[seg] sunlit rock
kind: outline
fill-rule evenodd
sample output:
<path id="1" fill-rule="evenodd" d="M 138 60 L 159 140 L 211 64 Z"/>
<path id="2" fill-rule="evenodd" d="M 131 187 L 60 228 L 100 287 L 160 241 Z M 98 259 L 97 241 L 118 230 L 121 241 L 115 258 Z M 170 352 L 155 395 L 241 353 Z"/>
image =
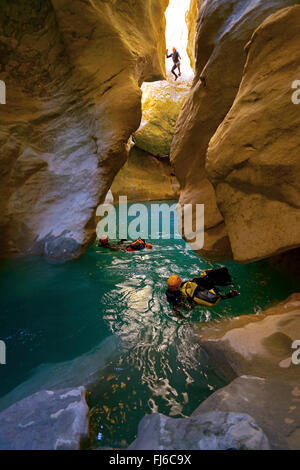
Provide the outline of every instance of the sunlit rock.
<path id="1" fill-rule="evenodd" d="M 136 146 L 153 155 L 160 156 L 168 155 L 169 153 L 177 119 L 182 106 L 190 90 L 190 84 L 182 80 L 175 85 L 171 79 L 168 80 L 149 84 L 143 84 L 142 88 L 143 94 L 142 104 L 143 108 L 143 115 L 141 125 L 137 132 L 134 135 Z"/>
<path id="2" fill-rule="evenodd" d="M 145 83 L 142 87 L 143 94 L 142 103 L 142 109 L 143 113 L 141 125 L 137 132 L 135 132 L 134 137 L 137 146 L 142 149 L 152 154 L 161 156 L 169 154 L 177 118 L 184 102 L 189 92 L 193 76 L 193 72 L 187 52 L 188 34 L 193 34 L 188 32 L 188 26 L 186 20 L 186 15 L 188 12 L 189 4 L 180 0 L 171 0 L 166 11 L 166 44 L 170 55 L 174 46 L 178 51 L 181 58 L 181 75 L 176 82 L 171 72 L 173 64 L 172 58 L 166 59 L 166 74 L 167 80 L 153 83 Z"/>
<path id="3" fill-rule="evenodd" d="M 167 158 L 159 159 L 151 155 L 136 147 L 131 150 L 128 160 L 116 176 L 112 185 L 111 189 L 114 200 L 117 204 L 119 196 L 127 196 L 128 201 L 165 200 L 176 200 L 179 196 L 179 185 Z"/>
<path id="4" fill-rule="evenodd" d="M 129 447 L 130 450 L 243 450 L 269 450 L 270 448 L 268 439 L 261 428 L 257 425 L 252 417 L 246 414 L 230 412 L 212 412 L 200 414 L 187 418 L 181 418 L 175 419 L 159 414 L 152 414 L 144 417 L 139 425 L 137 438 Z"/>
<path id="5" fill-rule="evenodd" d="M 202 0 L 190 0 L 190 5 L 189 9 L 186 14 L 186 21 L 188 29 L 188 34 L 187 51 L 192 69 L 195 70 L 195 56 L 196 36 L 197 18 L 202 4 Z"/>

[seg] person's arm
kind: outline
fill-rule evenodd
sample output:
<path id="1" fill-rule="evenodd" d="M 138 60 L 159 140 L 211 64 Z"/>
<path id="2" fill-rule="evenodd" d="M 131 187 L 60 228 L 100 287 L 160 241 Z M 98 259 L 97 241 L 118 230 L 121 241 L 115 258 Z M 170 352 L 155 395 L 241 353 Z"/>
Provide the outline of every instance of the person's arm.
<path id="1" fill-rule="evenodd" d="M 235 289 L 231 291 L 227 294 L 223 294 L 219 293 L 218 296 L 219 294 L 222 300 L 228 299 L 239 295 L 240 295 L 238 291 Z"/>
<path id="2" fill-rule="evenodd" d="M 166 58 L 168 58 L 172 57 L 172 52 L 169 56 L 168 53 L 168 49 L 166 49 Z"/>

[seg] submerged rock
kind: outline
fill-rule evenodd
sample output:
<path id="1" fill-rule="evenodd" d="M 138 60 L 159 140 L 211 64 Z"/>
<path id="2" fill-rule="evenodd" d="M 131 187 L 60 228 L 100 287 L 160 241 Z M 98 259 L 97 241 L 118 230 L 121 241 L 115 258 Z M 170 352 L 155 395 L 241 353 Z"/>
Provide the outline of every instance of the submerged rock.
<path id="1" fill-rule="evenodd" d="M 79 449 L 84 439 L 87 439 L 88 431 L 88 408 L 85 398 L 85 391 L 84 387 L 79 387 L 75 389 L 68 389 L 53 391 L 43 390 L 11 406 L 0 414 L 0 450 L 74 450 Z"/>
<path id="2" fill-rule="evenodd" d="M 276 11 L 295 4 L 295 0 L 253 0 L 245 2 L 240 0 L 205 0 L 202 4 L 197 22 L 196 53 L 196 70 L 193 86 L 178 118 L 170 155 L 181 187 L 180 203 L 205 203 L 205 242 L 202 254 L 212 258 L 231 257 L 231 243 L 234 239 L 234 254 L 240 261 L 267 256 L 280 248 L 285 249 L 291 242 L 296 244 L 299 231 L 299 214 L 293 221 L 290 230 L 281 200 L 289 198 L 288 214 L 297 211 L 299 197 L 296 189 L 281 189 L 280 179 L 282 175 L 290 181 L 295 170 L 294 155 L 289 158 L 285 143 L 291 133 L 296 140 L 298 117 L 294 122 L 289 118 L 299 110 L 292 105 L 289 94 L 292 80 L 297 78 L 295 64 L 299 63 L 295 45 L 299 42 L 294 33 L 289 34 L 289 19 L 287 15 L 283 34 L 273 26 L 273 47 L 269 50 L 269 42 L 263 43 L 263 30 L 260 42 L 258 36 L 256 41 L 261 50 L 255 48 L 255 43 L 250 48 L 253 52 L 253 73 L 244 75 L 243 86 L 249 89 L 247 101 L 243 104 L 243 92 L 240 97 L 244 112 L 235 118 L 241 125 L 232 132 L 226 132 L 227 152 L 223 154 L 225 147 L 221 145 L 225 129 L 214 140 L 215 149 L 214 156 L 209 156 L 209 178 L 205 168 L 208 144 L 229 111 L 239 89 L 247 56 L 245 48 L 255 30 L 268 17 Z M 266 182 L 269 200 L 262 200 L 256 211 L 248 212 L 241 202 L 255 200 L 255 190 L 263 194 L 261 179 Z M 248 169 L 247 177 L 241 165 L 248 165 L 245 155 L 249 156 L 252 165 L 252 157 L 264 147 L 264 163 L 255 174 Z M 214 173 L 213 183 L 217 182 L 220 170 L 220 179 L 225 179 L 230 168 L 234 169 L 228 176 L 233 186 L 219 184 L 218 190 L 218 202 L 210 179 Z M 281 233 L 263 222 L 272 218 L 276 221 L 280 212 L 284 228 Z M 272 164 L 277 153 L 287 164 L 285 168 Z M 252 241 L 247 234 L 247 225 L 260 227 L 257 231 L 252 230 Z M 258 136 L 258 142 L 253 138 L 246 142 L 251 118 L 251 134 Z M 251 114 L 257 105 L 261 105 L 259 114 Z M 250 196 L 238 200 L 244 192 L 250 191 Z M 277 67 L 285 63 L 288 68 L 275 71 Z M 217 164 L 218 159 L 228 162 L 222 167 Z M 264 215 L 263 203 L 268 205 L 268 214 Z M 231 117 L 225 125 L 232 130 Z M 256 150 L 250 146 L 258 143 L 260 147 Z M 273 82 L 273 68 L 278 78 Z M 270 79 L 265 79 L 263 74 L 265 69 Z M 252 84 L 257 91 L 251 96 Z M 275 137 L 276 142 L 271 151 L 271 143 Z M 217 202 L 225 216 L 225 224 Z M 265 248 L 274 237 L 270 249 Z M 230 243 L 228 237 L 227 222 L 230 231 Z M 255 95 L 261 102 L 255 104 Z M 267 98 L 264 102 L 264 89 Z M 248 254 L 248 241 L 251 248 Z M 268 96 L 274 100 L 268 102 Z M 240 134 L 246 138 L 240 140 Z M 291 47 L 292 54 L 287 53 Z M 275 242 L 278 233 L 277 247 Z"/>
<path id="3" fill-rule="evenodd" d="M 141 2 L 104 1 L 83 2 L 79 0 L 33 0 L 12 5 L 9 0 L 2 0 L 0 15 L 0 66 L 1 78 L 6 84 L 7 95 L 6 104 L 0 107 L 1 130 L 0 135 L 0 255 L 29 252 L 65 259 L 78 257 L 95 236 L 94 218 L 96 207 L 102 203 L 114 177 L 127 158 L 127 140 L 138 127 L 141 119 L 141 91 L 139 87 L 143 82 L 163 79 L 165 75 L 165 24 L 164 13 L 169 0 L 145 0 Z"/>
<path id="4" fill-rule="evenodd" d="M 252 417 L 246 414 L 227 412 L 218 412 L 212 411 L 187 418 L 182 418 L 176 419 L 167 417 L 161 414 L 152 414 L 144 417 L 139 425 L 137 438 L 129 447 L 130 450 L 224 450 L 230 449 L 239 450 L 267 450 L 270 448 L 268 440 L 261 428 L 255 422 Z"/>

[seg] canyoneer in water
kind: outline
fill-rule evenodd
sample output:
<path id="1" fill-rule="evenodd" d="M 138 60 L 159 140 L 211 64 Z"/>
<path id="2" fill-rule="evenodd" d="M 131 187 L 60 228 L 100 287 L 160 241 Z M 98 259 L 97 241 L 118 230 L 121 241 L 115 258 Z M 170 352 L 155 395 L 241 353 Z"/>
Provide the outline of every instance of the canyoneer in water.
<path id="1" fill-rule="evenodd" d="M 166 295 L 169 302 L 176 308 L 184 305 L 197 303 L 197 304 L 209 307 L 217 305 L 222 300 L 228 299 L 240 295 L 235 289 L 226 294 L 220 292 L 217 286 L 227 286 L 233 284 L 229 273 L 226 267 L 222 267 L 217 269 L 209 269 L 201 271 L 200 276 L 184 282 L 178 275 L 171 275 L 168 280 L 168 287 L 166 291 Z"/>
<path id="2" fill-rule="evenodd" d="M 140 238 L 139 238 L 133 242 L 128 246 L 127 245 L 126 251 L 139 251 L 145 249 L 152 249 L 152 245 L 151 244 L 146 242 L 144 239 Z"/>
<path id="3" fill-rule="evenodd" d="M 175 82 L 177 79 L 179 74 L 179 76 L 181 76 L 180 63 L 181 58 L 178 51 L 177 51 L 175 47 L 173 47 L 173 51 L 172 53 L 168 55 L 168 49 L 166 49 L 166 58 L 168 58 L 172 57 L 174 65 L 173 66 L 171 70 L 172 73 L 175 77 Z M 175 71 L 177 67 L 178 69 L 178 76 Z"/>
<path id="4" fill-rule="evenodd" d="M 99 238 L 97 246 L 99 247 L 106 248 L 112 251 L 121 251 L 126 249 L 126 245 L 127 246 L 131 243 L 125 239 L 123 239 L 120 241 L 116 243 L 111 243 L 108 236 L 104 234 Z"/>
<path id="5" fill-rule="evenodd" d="M 112 251 L 127 251 L 131 252 L 135 251 L 139 251 L 146 248 L 147 249 L 152 249 L 152 245 L 149 243 L 145 243 L 147 242 L 143 239 L 139 238 L 133 242 L 128 241 L 127 239 L 123 239 L 120 241 L 116 243 L 111 243 L 107 235 L 103 235 L 99 238 L 98 245 L 99 247 L 106 248 Z"/>

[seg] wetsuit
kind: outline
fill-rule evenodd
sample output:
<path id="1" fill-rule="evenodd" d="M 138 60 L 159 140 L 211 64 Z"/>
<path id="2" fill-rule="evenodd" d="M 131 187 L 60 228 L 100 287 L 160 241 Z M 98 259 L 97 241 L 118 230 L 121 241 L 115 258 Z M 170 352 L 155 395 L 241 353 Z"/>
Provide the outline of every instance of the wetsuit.
<path id="1" fill-rule="evenodd" d="M 193 303 L 195 302 L 207 306 L 213 306 L 218 304 L 220 300 L 228 299 L 238 295 L 238 291 L 233 290 L 226 294 L 222 294 L 216 286 L 216 284 L 225 286 L 231 284 L 230 276 L 226 268 L 219 268 L 219 269 L 203 271 L 200 276 L 187 281 L 183 281 L 179 289 L 175 291 L 166 290 L 166 294 L 168 301 L 174 306 L 172 307 L 183 305 L 188 301 Z"/>

